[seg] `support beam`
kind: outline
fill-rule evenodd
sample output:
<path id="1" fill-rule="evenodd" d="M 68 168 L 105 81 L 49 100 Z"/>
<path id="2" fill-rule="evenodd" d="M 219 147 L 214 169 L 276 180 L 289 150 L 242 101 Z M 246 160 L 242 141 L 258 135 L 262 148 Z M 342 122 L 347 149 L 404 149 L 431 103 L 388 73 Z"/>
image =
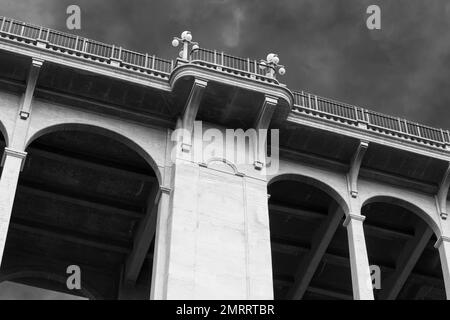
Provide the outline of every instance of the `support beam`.
<path id="1" fill-rule="evenodd" d="M 78 196 L 68 195 L 66 192 L 65 194 L 52 190 L 46 189 L 46 190 L 29 185 L 26 182 L 22 181 L 21 185 L 18 187 L 19 191 L 29 194 L 47 198 L 53 200 L 67 202 L 73 204 L 95 209 L 101 211 L 107 212 L 109 214 L 116 214 L 121 215 L 128 218 L 136 219 L 140 219 L 144 216 L 141 212 L 128 209 L 121 208 L 117 205 L 111 205 L 111 202 L 105 203 L 96 202 L 89 199 L 82 198 Z"/>
<path id="2" fill-rule="evenodd" d="M 262 169 L 264 165 L 266 157 L 266 152 L 267 146 L 266 146 L 268 130 L 273 114 L 278 103 L 278 99 L 273 97 L 265 96 L 264 101 L 259 113 L 258 117 L 255 122 L 254 127 L 257 132 L 257 141 L 255 141 L 254 151 L 255 157 L 254 167 L 258 170 Z"/>
<path id="3" fill-rule="evenodd" d="M 156 177 L 140 172 L 134 168 L 118 166 L 118 165 L 110 163 L 105 163 L 105 161 L 97 161 L 91 158 L 82 156 L 83 155 L 69 153 L 63 150 L 55 150 L 48 147 L 38 146 L 40 147 L 30 147 L 27 149 L 31 156 L 31 157 L 36 156 L 63 162 L 67 164 L 71 164 L 101 171 L 110 174 L 116 174 L 128 178 L 132 177 L 141 181 L 146 181 L 153 182 L 157 180 Z"/>
<path id="4" fill-rule="evenodd" d="M 423 252 L 433 233 L 432 229 L 425 223 L 421 222 L 416 228 L 415 237 L 406 243 L 407 244 L 398 258 L 396 264 L 395 272 L 390 276 L 382 286 L 380 294 L 380 299 L 385 300 L 395 300 L 398 296 L 405 283 Z"/>
<path id="5" fill-rule="evenodd" d="M 190 153 L 192 146 L 192 131 L 194 126 L 194 122 L 196 118 L 203 95 L 206 87 L 208 83 L 206 80 L 195 79 L 188 99 L 182 115 L 182 121 L 181 125 L 183 130 L 182 139 L 182 143 L 181 148 L 183 152 Z"/>
<path id="6" fill-rule="evenodd" d="M 308 210 L 292 207 L 277 203 L 269 203 L 269 209 L 271 214 L 281 214 L 300 219 L 322 219 L 327 216 L 319 212 Z M 414 235 L 406 232 L 385 227 L 368 224 L 364 224 L 364 228 L 368 235 L 372 235 L 378 237 L 393 239 L 402 239 L 407 240 L 412 239 Z"/>
<path id="7" fill-rule="evenodd" d="M 350 258 L 351 274 L 352 278 L 353 294 L 355 300 L 374 300 L 372 284 L 366 246 L 363 226 L 364 216 L 352 214 L 347 214 L 347 216 L 344 225 L 347 229 Z"/>
<path id="8" fill-rule="evenodd" d="M 36 226 L 24 220 L 20 219 L 14 219 L 10 224 L 11 229 L 16 230 L 22 231 L 33 234 L 54 239 L 65 241 L 78 245 L 88 246 L 89 247 L 111 252 L 122 254 L 127 254 L 131 251 L 125 246 L 122 246 L 114 244 L 111 244 L 111 241 L 106 241 L 89 237 L 64 230 L 59 229 L 54 227 L 43 225 Z"/>
<path id="9" fill-rule="evenodd" d="M 352 296 L 347 294 L 334 291 L 317 287 L 310 286 L 307 290 L 309 292 L 321 295 L 330 297 L 335 299 L 342 300 L 353 300 L 353 298 Z"/>
<path id="10" fill-rule="evenodd" d="M 309 250 L 309 248 L 305 246 L 301 246 L 284 242 L 277 239 L 272 240 L 272 250 L 282 253 L 292 255 L 298 255 L 302 253 L 307 253 Z M 323 259 L 323 261 L 332 265 L 343 267 L 349 267 L 349 258 L 340 255 L 325 253 Z M 441 279 L 427 275 L 422 274 L 418 273 L 411 273 L 411 277 L 414 281 L 419 282 L 425 282 L 433 286 L 438 287 L 442 284 Z M 394 272 L 393 268 L 376 263 L 383 270 Z"/>
<path id="11" fill-rule="evenodd" d="M 9 225 L 19 177 L 20 172 L 23 167 L 27 153 L 21 151 L 5 148 L 2 160 L 3 169 L 0 180 L 0 267 L 2 261 Z"/>
<path id="12" fill-rule="evenodd" d="M 450 186 L 450 162 L 439 186 L 438 192 L 436 196 L 436 199 L 440 215 L 443 220 L 446 220 L 448 215 L 447 208 L 447 199 Z"/>
<path id="13" fill-rule="evenodd" d="M 21 109 L 19 114 L 21 119 L 25 120 L 28 119 L 31 112 L 31 104 L 39 75 L 41 68 L 43 64 L 43 60 L 33 58 L 28 75 L 27 81 L 27 85 Z"/>
<path id="14" fill-rule="evenodd" d="M 124 280 L 131 283 L 135 283 L 138 277 L 148 251 L 155 235 L 159 200 L 161 195 L 161 191 L 158 184 L 155 183 L 150 193 L 147 207 L 147 211 L 139 226 L 134 238 L 133 249 L 127 259 L 125 269 Z"/>
<path id="15" fill-rule="evenodd" d="M 362 161 L 365 153 L 369 145 L 369 142 L 365 141 L 360 141 L 360 142 L 356 151 L 353 157 L 350 165 L 350 169 L 348 174 L 347 177 L 349 185 L 350 193 L 353 198 L 356 198 L 358 193 L 357 184 L 358 177 Z"/>
<path id="16" fill-rule="evenodd" d="M 307 289 L 321 260 L 325 253 L 335 233 L 344 214 L 343 210 L 337 205 L 331 205 L 328 215 L 314 235 L 312 241 L 311 249 L 301 262 L 297 270 L 295 277 L 295 282 L 287 297 L 294 299 L 295 300 L 301 300 Z"/>
<path id="17" fill-rule="evenodd" d="M 308 286 L 307 290 L 306 291 L 308 292 L 317 294 L 341 300 L 352 300 L 352 296 L 344 293 L 338 292 L 331 290 L 315 286 Z M 292 286 L 292 282 L 288 280 L 284 279 L 284 277 L 276 274 L 274 276 L 274 285 L 277 287 L 288 287 Z"/>
<path id="18" fill-rule="evenodd" d="M 447 300 L 450 300 L 450 237 L 446 236 L 440 236 L 437 241 L 434 247 L 438 249 L 440 254 L 442 271 L 443 276 L 445 285 L 445 288 Z"/>

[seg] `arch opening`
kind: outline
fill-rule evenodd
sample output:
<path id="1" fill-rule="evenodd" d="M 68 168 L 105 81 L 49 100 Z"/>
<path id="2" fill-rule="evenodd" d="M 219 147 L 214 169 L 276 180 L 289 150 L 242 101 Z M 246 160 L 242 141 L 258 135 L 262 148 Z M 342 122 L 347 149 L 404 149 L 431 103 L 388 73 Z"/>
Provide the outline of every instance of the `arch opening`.
<path id="1" fill-rule="evenodd" d="M 28 265 L 58 276 L 51 281 L 65 284 L 68 276 L 66 272 L 68 266 L 73 265 L 80 267 L 83 280 L 95 287 L 99 297 L 106 299 L 115 299 L 121 297 L 120 288 L 125 280 L 123 274 L 137 241 L 145 241 L 143 259 L 131 260 L 138 273 L 132 286 L 126 288 L 136 298 L 147 299 L 150 291 L 154 240 L 154 236 L 143 240 L 137 236 L 139 228 L 150 214 L 157 214 L 154 208 L 159 182 L 153 159 L 135 144 L 124 137 L 106 130 L 89 126 L 71 125 L 52 127 L 36 134 L 27 145 L 27 156 L 23 171 L 20 176 L 4 253 L 2 269 L 30 271 Z M 42 285 L 33 277 L 20 277 L 37 286 Z"/>
<path id="2" fill-rule="evenodd" d="M 380 272 L 377 287 L 374 280 L 374 295 L 376 300 L 438 300 L 445 299 L 445 291 L 439 253 L 434 245 L 439 235 L 439 229 L 426 212 L 405 200 L 394 197 L 380 196 L 369 199 L 363 203 L 361 211 L 366 218 L 364 222 L 364 229 L 369 263 L 379 267 Z"/>
<path id="3" fill-rule="evenodd" d="M 269 204 L 269 209 L 274 287 L 274 299 L 315 300 L 352 300 L 352 289 L 347 237 L 347 232 L 343 224 L 345 213 L 348 209 L 343 199 L 330 187 L 323 183 L 310 178 L 296 175 L 287 175 L 273 179 L 267 189 L 270 195 Z"/>

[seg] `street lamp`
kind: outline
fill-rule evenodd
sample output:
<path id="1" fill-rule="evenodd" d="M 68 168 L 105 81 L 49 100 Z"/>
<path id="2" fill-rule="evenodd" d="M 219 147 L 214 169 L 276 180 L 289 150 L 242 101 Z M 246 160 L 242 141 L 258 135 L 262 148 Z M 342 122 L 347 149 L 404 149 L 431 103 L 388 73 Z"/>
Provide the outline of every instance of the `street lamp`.
<path id="1" fill-rule="evenodd" d="M 190 31 L 185 31 L 181 33 L 181 38 L 177 37 L 174 37 L 172 41 L 172 45 L 173 47 L 177 47 L 182 43 L 184 48 L 180 51 L 179 55 L 182 59 L 187 61 L 189 56 L 189 45 L 192 45 L 192 49 L 195 50 L 199 48 L 198 43 L 192 41 L 192 35 Z"/>
<path id="2" fill-rule="evenodd" d="M 271 78 L 276 79 L 276 72 L 277 70 L 280 75 L 284 75 L 286 72 L 285 66 L 279 64 L 280 59 L 279 58 L 277 54 L 272 53 L 268 54 L 266 60 L 261 60 L 260 63 L 260 69 L 264 70 L 268 68 L 266 75 L 267 76 Z"/>

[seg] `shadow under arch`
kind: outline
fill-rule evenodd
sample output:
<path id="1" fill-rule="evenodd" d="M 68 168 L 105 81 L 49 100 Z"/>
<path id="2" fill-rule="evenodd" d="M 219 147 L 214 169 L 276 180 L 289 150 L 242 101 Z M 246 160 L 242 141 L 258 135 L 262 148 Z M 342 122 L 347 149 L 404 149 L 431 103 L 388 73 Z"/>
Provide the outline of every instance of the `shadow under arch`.
<path id="1" fill-rule="evenodd" d="M 139 145 L 130 138 L 126 136 L 121 133 L 113 131 L 110 129 L 90 124 L 70 123 L 64 123 L 50 126 L 40 130 L 28 138 L 25 149 L 34 141 L 43 136 L 50 133 L 61 131 L 81 131 L 88 132 L 105 136 L 120 142 L 129 147 L 140 155 L 150 166 L 154 172 L 160 186 L 162 184 L 162 180 L 161 173 L 157 165 L 152 156 Z"/>
<path id="2" fill-rule="evenodd" d="M 19 269 L 15 270 L 3 271 L 0 275 L 0 283 L 7 281 L 12 281 L 27 278 L 42 279 L 52 281 L 64 285 L 66 285 L 67 278 L 48 271 L 28 269 L 28 270 Z M 83 296 L 91 300 L 101 300 L 102 298 L 99 293 L 88 285 L 83 283 L 80 290 L 79 290 Z"/>
<path id="3" fill-rule="evenodd" d="M 274 183 L 280 181 L 284 181 L 288 180 L 293 181 L 304 183 L 315 187 L 325 192 L 339 204 L 343 210 L 345 214 L 349 214 L 350 210 L 346 200 L 332 187 L 326 183 L 314 178 L 296 173 L 286 173 L 288 174 L 283 174 L 273 177 L 268 183 L 268 187 Z"/>
<path id="4" fill-rule="evenodd" d="M 408 201 L 394 196 L 381 195 L 377 196 L 374 196 L 365 200 L 361 205 L 361 208 L 369 204 L 374 203 L 385 203 L 394 205 L 399 206 L 413 213 L 418 217 L 422 219 L 433 231 L 438 239 L 441 235 L 441 229 L 437 224 L 424 210 L 420 208 Z"/>
<path id="5" fill-rule="evenodd" d="M 8 147 L 9 145 L 9 138 L 8 133 L 6 129 L 6 128 L 1 120 L 0 121 L 0 134 L 2 135 L 5 142 L 5 147 Z"/>

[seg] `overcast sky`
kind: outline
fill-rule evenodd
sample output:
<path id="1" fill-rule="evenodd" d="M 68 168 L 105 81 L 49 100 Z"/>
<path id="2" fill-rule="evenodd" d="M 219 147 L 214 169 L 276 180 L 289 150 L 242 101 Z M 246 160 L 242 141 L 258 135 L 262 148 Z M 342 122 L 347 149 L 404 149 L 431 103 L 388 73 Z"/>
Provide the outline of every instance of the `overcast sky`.
<path id="1" fill-rule="evenodd" d="M 389 114 L 401 116 L 422 123 L 450 129 L 450 0 L 389 0 L 381 1 L 369 0 L 251 0 L 247 1 L 225 0 L 165 0 L 161 1 L 135 0 L 0 0 L 0 14 L 21 20 L 66 31 L 66 7 L 71 4 L 78 4 L 82 10 L 82 30 L 74 33 L 108 43 L 121 45 L 133 50 L 145 52 L 169 59 L 176 58 L 178 51 L 170 46 L 171 39 L 185 30 L 191 30 L 195 39 L 202 47 L 220 50 L 238 56 L 262 59 L 270 52 L 278 53 L 282 64 L 287 65 L 287 74 L 281 79 L 292 89 L 305 90 L 321 95 Z M 366 9 L 371 3 L 381 6 L 381 30 L 369 31 L 366 26 Z"/>
<path id="2" fill-rule="evenodd" d="M 324 96 L 435 126 L 450 128 L 449 106 L 450 100 L 450 0 L 391 0 L 381 1 L 369 0 L 287 0 L 269 1 L 259 0 L 247 1 L 225 0 L 166 0 L 162 1 L 134 0 L 0 0 L 0 14 L 26 21 L 66 31 L 66 7 L 71 4 L 78 4 L 82 10 L 82 30 L 76 33 L 101 41 L 125 46 L 136 51 L 146 52 L 170 59 L 176 58 L 178 51 L 170 46 L 171 38 L 186 29 L 192 31 L 194 38 L 202 47 L 222 50 L 234 55 L 261 59 L 272 51 L 278 53 L 288 72 L 282 79 L 292 89 L 306 90 Z M 371 31 L 366 28 L 366 9 L 371 3 L 381 6 L 382 29 Z"/>

